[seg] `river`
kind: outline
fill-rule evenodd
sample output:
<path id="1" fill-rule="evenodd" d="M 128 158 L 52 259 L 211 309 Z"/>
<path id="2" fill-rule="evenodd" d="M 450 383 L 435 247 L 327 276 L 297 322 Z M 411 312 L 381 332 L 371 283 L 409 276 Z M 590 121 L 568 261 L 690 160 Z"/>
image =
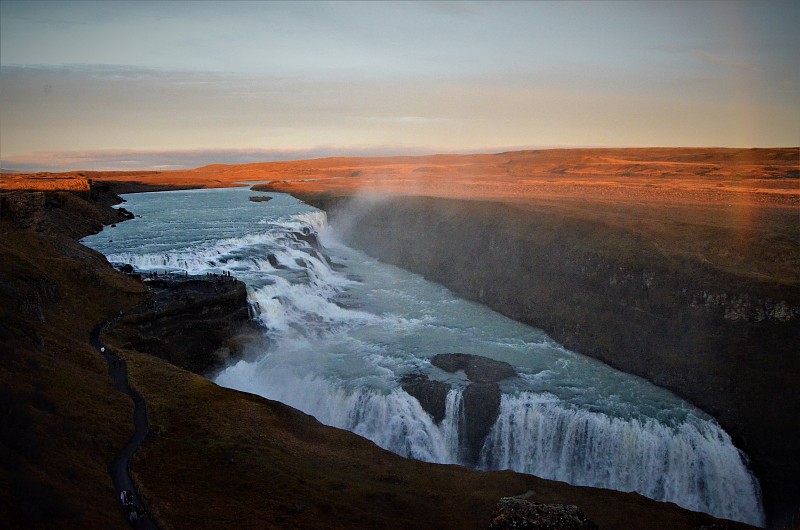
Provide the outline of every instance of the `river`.
<path id="1" fill-rule="evenodd" d="M 217 384 L 278 400 L 314 416 L 323 423 L 350 430 L 400 455 L 436 463 L 459 463 L 463 416 L 461 393 L 466 383 L 463 373 L 450 374 L 431 365 L 430 358 L 439 353 L 471 353 L 510 363 L 521 376 L 501 383 L 500 413 L 479 454 L 478 469 L 510 469 L 575 484 L 629 491 L 721 517 L 764 526 L 759 484 L 747 467 L 746 458 L 711 417 L 667 391 L 560 346 L 540 330 L 515 322 L 481 305 L 461 299 L 443 287 L 420 276 L 380 262 L 342 244 L 326 222 L 326 214 L 285 194 L 271 194 L 271 202 L 249 202 L 256 193 L 244 188 L 127 194 L 125 207 L 138 217 L 84 239 L 83 243 L 105 254 L 113 264 L 131 263 L 139 271 L 186 271 L 190 274 L 229 272 L 247 284 L 250 307 L 269 338 L 267 351 L 256 351 L 211 376 Z M 400 378 L 415 371 L 451 385 L 445 418 L 438 425 L 400 385 Z M 317 250 L 308 234 L 316 234 L 323 247 Z"/>

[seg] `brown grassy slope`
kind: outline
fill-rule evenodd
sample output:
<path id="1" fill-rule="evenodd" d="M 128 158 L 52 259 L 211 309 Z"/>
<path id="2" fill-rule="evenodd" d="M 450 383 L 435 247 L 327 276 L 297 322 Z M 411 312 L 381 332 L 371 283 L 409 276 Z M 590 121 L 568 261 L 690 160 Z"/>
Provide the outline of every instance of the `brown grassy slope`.
<path id="1" fill-rule="evenodd" d="M 561 215 L 614 226 L 632 232 L 655 246 L 665 256 L 681 256 L 706 262 L 719 269 L 756 278 L 800 285 L 798 241 L 800 234 L 800 149 L 721 150 L 679 149 L 559 150 L 459 157 L 451 157 L 440 165 L 418 160 L 401 165 L 388 165 L 381 168 L 358 166 L 356 159 L 350 169 L 356 176 L 338 176 L 340 168 L 282 177 L 271 189 L 298 194 L 308 193 L 350 196 L 367 192 L 502 202 L 535 212 L 542 209 L 558 210 Z"/>
<path id="2" fill-rule="evenodd" d="M 61 231 L 51 231 L 52 220 L 57 219 L 72 236 L 82 235 L 117 218 L 67 193 L 45 194 L 0 193 L 0 387 L 0 520 L 5 528 L 119 528 L 125 524 L 106 468 L 133 431 L 130 400 L 113 390 L 103 361 L 87 342 L 94 323 L 135 301 L 142 289 L 121 279 L 100 255 L 78 245 Z"/>
<path id="3" fill-rule="evenodd" d="M 59 179 L 89 179 L 109 181 L 130 181 L 153 185 L 220 187 L 247 181 L 322 179 L 327 190 L 378 189 L 400 193 L 434 196 L 499 199 L 523 202 L 534 197 L 582 194 L 581 187 L 589 185 L 601 193 L 624 193 L 642 186 L 670 192 L 706 193 L 748 191 L 777 195 L 797 192 L 797 185 L 781 180 L 797 176 L 800 169 L 800 154 L 797 147 L 769 149 L 682 148 L 561 149 L 511 152 L 495 154 L 357 158 L 344 157 L 282 162 L 271 162 L 230 165 L 216 164 L 189 170 L 100 172 L 86 171 L 63 173 L 4 174 L 0 176 L 0 188 L 39 187 Z"/>

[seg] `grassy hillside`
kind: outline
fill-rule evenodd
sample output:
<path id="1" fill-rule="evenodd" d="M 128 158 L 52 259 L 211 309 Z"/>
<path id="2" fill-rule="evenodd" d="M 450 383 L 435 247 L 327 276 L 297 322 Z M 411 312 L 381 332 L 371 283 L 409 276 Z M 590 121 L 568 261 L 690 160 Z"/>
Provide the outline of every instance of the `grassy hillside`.
<path id="1" fill-rule="evenodd" d="M 99 320 L 138 301 L 142 295 L 142 287 L 127 281 L 112 270 L 102 256 L 76 244 L 71 236 L 91 219 L 97 224 L 118 220 L 113 214 L 68 193 L 0 194 L 0 359 L 1 416 L 0 421 L 0 520 L 6 528 L 120 528 L 125 524 L 106 468 L 132 432 L 132 405 L 126 396 L 113 391 L 104 361 L 89 344 L 89 332 Z M 65 229 L 53 229 L 53 218 Z"/>

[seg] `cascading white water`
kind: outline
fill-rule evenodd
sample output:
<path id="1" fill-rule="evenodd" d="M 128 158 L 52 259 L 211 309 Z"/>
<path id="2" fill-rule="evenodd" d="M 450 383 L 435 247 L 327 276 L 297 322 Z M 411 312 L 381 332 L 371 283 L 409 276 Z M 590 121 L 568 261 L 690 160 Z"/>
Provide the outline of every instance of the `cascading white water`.
<path id="1" fill-rule="evenodd" d="M 255 371 L 240 364 L 220 374 L 216 381 L 224 386 L 234 386 L 238 389 L 257 393 L 310 413 L 323 423 L 352 431 L 371 440 L 380 446 L 404 456 L 430 462 L 447 463 L 457 463 L 457 440 L 448 438 L 448 428 L 437 426 L 416 400 L 398 388 L 387 391 L 368 387 L 366 380 L 359 385 L 350 385 L 325 379 L 321 376 L 298 373 L 297 367 L 277 366 L 267 363 Z M 446 423 L 455 424 L 455 420 L 451 419 Z"/>
<path id="2" fill-rule="evenodd" d="M 451 463 L 460 463 L 459 455 L 462 445 L 461 441 L 464 436 L 465 417 L 463 399 L 463 390 L 457 387 L 453 387 L 447 394 L 445 404 L 445 416 L 440 425 L 445 445 L 448 449 L 449 454 L 454 457 Z"/>
<path id="3" fill-rule="evenodd" d="M 600 413 L 566 407 L 554 396 L 523 392 L 517 395 L 502 395 L 499 417 L 482 450 L 481 467 L 487 469 L 512 469 L 574 484 L 638 492 L 651 498 L 667 500 L 693 510 L 721 513 L 732 519 L 753 521 L 753 515 L 760 512 L 756 481 L 742 464 L 743 456 L 733 445 L 729 437 L 716 423 L 691 417 L 673 428 L 652 419 L 626 421 Z"/>
<path id="4" fill-rule="evenodd" d="M 431 366 L 429 359 L 437 353 L 465 352 L 486 356 L 511 363 L 522 377 L 503 383 L 500 414 L 480 454 L 481 469 L 510 469 L 577 484 L 631 491 L 715 515 L 760 525 L 764 522 L 758 483 L 747 469 L 746 460 L 714 420 L 664 390 L 562 348 L 539 331 L 509 320 L 481 306 L 458 299 L 447 290 L 410 273 L 380 263 L 338 243 L 326 225 L 324 214 L 280 193 L 267 203 L 248 203 L 246 188 L 130 195 L 126 207 L 142 217 L 83 240 L 116 262 L 129 263 L 141 270 L 185 270 L 194 274 L 229 271 L 247 283 L 250 303 L 270 338 L 270 349 L 234 363 L 215 376 L 216 383 L 279 400 L 317 417 L 323 423 L 351 430 L 400 455 L 432 462 L 460 463 L 465 420 L 462 375 L 445 373 Z M 404 375 L 418 372 L 450 384 L 443 421 L 438 425 L 398 383 Z M 313 234 L 319 234 L 335 266 L 308 241 Z"/>

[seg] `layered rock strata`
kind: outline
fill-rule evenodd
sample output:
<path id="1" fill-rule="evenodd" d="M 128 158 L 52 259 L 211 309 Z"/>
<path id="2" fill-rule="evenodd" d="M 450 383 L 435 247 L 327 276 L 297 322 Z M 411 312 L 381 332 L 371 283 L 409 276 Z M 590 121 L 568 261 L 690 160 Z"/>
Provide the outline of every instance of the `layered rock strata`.
<path id="1" fill-rule="evenodd" d="M 146 307 L 116 320 L 107 333 L 114 342 L 126 348 L 151 354 L 164 359 L 175 365 L 201 375 L 207 374 L 223 366 L 226 361 L 239 357 L 246 353 L 248 346 L 263 345 L 266 340 L 256 323 L 250 320 L 246 287 L 244 283 L 232 277 L 222 276 L 201 276 L 183 277 L 176 275 L 144 280 L 150 289 L 151 299 Z"/>

